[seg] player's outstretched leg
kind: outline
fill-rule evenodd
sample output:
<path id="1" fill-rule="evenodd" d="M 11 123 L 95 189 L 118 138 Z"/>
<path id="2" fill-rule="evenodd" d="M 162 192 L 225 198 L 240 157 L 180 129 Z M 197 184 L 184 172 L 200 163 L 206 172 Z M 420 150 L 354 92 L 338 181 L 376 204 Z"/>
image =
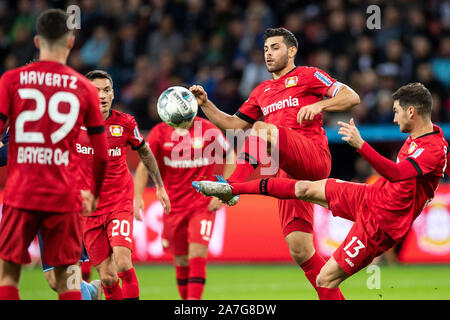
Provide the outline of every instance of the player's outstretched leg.
<path id="1" fill-rule="evenodd" d="M 235 196 L 241 194 L 257 194 L 266 195 L 282 199 L 296 199 L 295 187 L 297 182 L 296 180 L 285 178 L 267 178 L 263 179 L 258 179 L 247 182 L 239 183 L 230 183 L 206 181 L 194 181 L 193 186 L 200 192 L 206 196 L 214 196 L 227 203 Z"/>
<path id="2" fill-rule="evenodd" d="M 232 194 L 230 186 L 226 180 L 220 175 L 216 175 L 219 181 L 215 182 L 211 181 L 193 181 L 192 184 L 195 189 L 200 192 L 206 196 L 215 196 L 228 206 L 232 206 L 236 204 L 239 199 L 239 195 L 234 195 Z"/>
<path id="3" fill-rule="evenodd" d="M 280 199 L 298 199 L 318 204 L 327 208 L 328 206 L 325 196 L 325 189 L 326 179 L 315 181 L 299 181 L 287 178 L 266 178 L 264 179 L 258 179 L 247 182 L 239 183 L 227 182 L 229 183 L 206 181 L 194 181 L 193 185 L 197 190 L 206 196 L 214 196 L 226 203 L 230 199 L 234 196 L 242 194 L 257 194 L 271 196 Z"/>

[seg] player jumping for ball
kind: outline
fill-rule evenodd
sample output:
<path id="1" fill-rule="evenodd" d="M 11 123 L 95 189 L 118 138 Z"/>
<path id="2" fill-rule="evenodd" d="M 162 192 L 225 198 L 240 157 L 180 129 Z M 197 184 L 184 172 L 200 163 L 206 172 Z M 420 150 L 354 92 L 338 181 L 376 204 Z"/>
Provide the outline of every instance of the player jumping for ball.
<path id="1" fill-rule="evenodd" d="M 251 132 L 243 147 L 238 153 L 238 161 L 235 171 L 228 181 L 233 182 L 245 182 L 259 164 L 261 155 L 274 149 L 279 151 L 279 170 L 276 176 L 300 179 L 318 180 L 329 177 L 331 166 L 331 157 L 325 132 L 322 126 L 322 111 L 338 112 L 347 110 L 360 102 L 359 97 L 352 89 L 330 77 L 327 73 L 315 67 L 295 66 L 294 60 L 298 50 L 297 40 L 291 32 L 283 28 L 266 29 L 264 36 L 264 54 L 267 70 L 272 73 L 273 79 L 265 81 L 256 87 L 235 115 L 231 116 L 219 110 L 208 98 L 206 93 L 201 86 L 195 85 L 190 88 L 196 97 L 198 104 L 209 119 L 222 130 L 231 129 L 245 129 L 252 126 Z M 281 199 L 278 206 L 281 227 L 292 257 L 303 270 L 310 283 L 316 288 L 316 277 L 326 261 L 315 251 L 313 243 L 313 204 L 297 199 Z M 255 121 L 263 115 L 265 121 Z M 235 197 L 230 204 L 235 203 Z"/>
<path id="2" fill-rule="evenodd" d="M 319 297 L 326 299 L 339 299 L 338 286 L 345 279 L 365 267 L 377 256 L 402 241 L 411 227 L 413 222 L 432 199 L 447 166 L 448 145 L 440 128 L 431 122 L 432 97 L 427 88 L 419 83 L 412 83 L 399 88 L 393 95 L 394 121 L 403 133 L 410 133 L 398 155 L 396 163 L 382 156 L 363 140 L 352 119 L 350 123 L 338 122 L 340 126 L 339 134 L 343 135 L 342 140 L 347 141 L 382 177 L 373 185 L 349 182 L 335 179 L 327 179 L 316 181 L 299 181 L 291 179 L 264 179 L 243 183 L 219 184 L 215 182 L 198 182 L 200 191 L 208 196 L 215 195 L 225 201 L 238 194 L 262 194 L 284 199 L 299 199 L 320 205 L 331 210 L 332 214 L 355 222 L 346 238 L 322 268 L 316 280 Z"/>

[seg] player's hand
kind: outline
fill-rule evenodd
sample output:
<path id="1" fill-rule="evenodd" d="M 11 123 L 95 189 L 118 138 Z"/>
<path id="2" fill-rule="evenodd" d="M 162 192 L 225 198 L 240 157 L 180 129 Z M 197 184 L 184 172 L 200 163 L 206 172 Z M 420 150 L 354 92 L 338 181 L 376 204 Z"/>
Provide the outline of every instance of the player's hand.
<path id="1" fill-rule="evenodd" d="M 156 195 L 158 199 L 161 203 L 165 211 L 165 214 L 169 214 L 171 209 L 171 206 L 169 198 L 164 187 L 157 187 L 156 190 Z"/>
<path id="2" fill-rule="evenodd" d="M 208 205 L 208 210 L 209 212 L 213 212 L 219 210 L 223 205 L 223 203 L 218 198 L 214 197 L 212 197 Z"/>
<path id="3" fill-rule="evenodd" d="M 303 122 L 307 122 L 312 121 L 315 117 L 316 116 L 322 112 L 323 108 L 321 103 L 319 102 L 306 106 L 303 106 L 300 110 L 297 115 L 297 122 L 302 126 Z"/>
<path id="4" fill-rule="evenodd" d="M 194 95 L 196 99 L 199 106 L 201 107 L 205 104 L 207 103 L 208 99 L 207 93 L 206 92 L 202 86 L 198 85 L 194 85 L 189 88 L 189 89 Z"/>
<path id="5" fill-rule="evenodd" d="M 338 125 L 342 127 L 338 130 L 338 134 L 343 135 L 342 140 L 348 142 L 350 146 L 351 146 L 357 149 L 361 149 L 364 143 L 364 141 L 361 137 L 359 131 L 356 127 L 353 118 L 351 118 L 349 123 L 341 122 L 343 121 L 338 121 Z"/>
<path id="6" fill-rule="evenodd" d="M 82 215 L 85 216 L 90 216 L 96 209 L 96 207 L 98 202 L 98 198 L 94 197 L 90 190 L 81 190 L 82 204 Z"/>
<path id="7" fill-rule="evenodd" d="M 136 220 L 141 221 L 142 221 L 142 217 L 140 213 L 141 210 L 144 210 L 144 202 L 142 196 L 137 196 L 135 197 L 134 210 L 134 216 Z"/>

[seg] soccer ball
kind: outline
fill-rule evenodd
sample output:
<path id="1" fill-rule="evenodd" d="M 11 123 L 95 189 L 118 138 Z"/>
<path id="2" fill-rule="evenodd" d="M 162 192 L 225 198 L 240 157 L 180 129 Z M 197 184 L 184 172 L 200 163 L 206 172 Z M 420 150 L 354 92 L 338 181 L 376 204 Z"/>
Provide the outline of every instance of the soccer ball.
<path id="1" fill-rule="evenodd" d="M 195 96 L 186 88 L 179 86 L 173 86 L 162 92 L 158 99 L 157 106 L 157 110 L 160 117 L 165 123 L 171 126 L 176 127 L 185 122 L 188 122 L 196 116 L 198 109 L 198 105 Z"/>

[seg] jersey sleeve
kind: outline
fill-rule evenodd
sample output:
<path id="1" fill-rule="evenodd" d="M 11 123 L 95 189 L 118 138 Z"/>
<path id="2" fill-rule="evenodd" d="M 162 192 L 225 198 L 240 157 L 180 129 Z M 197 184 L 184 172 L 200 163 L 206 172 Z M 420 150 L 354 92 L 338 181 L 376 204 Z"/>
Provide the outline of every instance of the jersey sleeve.
<path id="1" fill-rule="evenodd" d="M 139 149 L 144 143 L 145 145 L 145 141 L 140 131 L 134 118 L 134 117 L 130 116 L 129 125 L 129 133 L 127 139 L 127 143 L 131 146 L 133 150 Z"/>
<path id="2" fill-rule="evenodd" d="M 11 97 L 10 97 L 8 84 L 11 82 L 7 80 L 9 73 L 4 73 L 2 77 L 0 79 L 0 118 L 4 123 L 9 115 L 9 114 L 11 103 Z"/>
<path id="3" fill-rule="evenodd" d="M 259 105 L 256 98 L 255 89 L 251 94 L 250 96 L 243 104 L 235 114 L 236 116 L 245 121 L 251 124 L 252 124 L 257 121 L 258 118 L 263 115 L 263 114 Z"/>
<path id="4" fill-rule="evenodd" d="M 104 121 L 101 114 L 100 107 L 100 101 L 99 96 L 97 90 L 94 86 L 87 82 L 86 89 L 86 94 L 85 96 L 88 108 L 84 120 L 84 124 L 87 129 L 88 134 L 92 134 L 99 133 L 104 131 Z"/>
<path id="5" fill-rule="evenodd" d="M 438 145 L 430 144 L 425 145 L 420 145 L 415 152 L 405 159 L 412 163 L 417 172 L 418 172 L 419 176 L 423 176 L 429 173 L 434 172 L 441 166 L 444 171 L 445 162 L 447 155 L 447 151 L 445 146 L 439 147 Z"/>
<path id="6" fill-rule="evenodd" d="M 327 91 L 337 80 L 329 76 L 326 72 L 314 67 L 310 67 L 306 73 L 306 77 L 307 85 L 309 92 L 315 95 L 324 96 Z"/>
<path id="7" fill-rule="evenodd" d="M 401 161 L 397 163 L 381 155 L 366 142 L 364 142 L 362 148 L 356 151 L 378 172 L 378 173 L 385 178 L 391 182 L 395 182 L 400 181 L 411 179 L 416 177 L 419 175 L 414 168 L 414 166 L 409 161 L 405 160 Z"/>

